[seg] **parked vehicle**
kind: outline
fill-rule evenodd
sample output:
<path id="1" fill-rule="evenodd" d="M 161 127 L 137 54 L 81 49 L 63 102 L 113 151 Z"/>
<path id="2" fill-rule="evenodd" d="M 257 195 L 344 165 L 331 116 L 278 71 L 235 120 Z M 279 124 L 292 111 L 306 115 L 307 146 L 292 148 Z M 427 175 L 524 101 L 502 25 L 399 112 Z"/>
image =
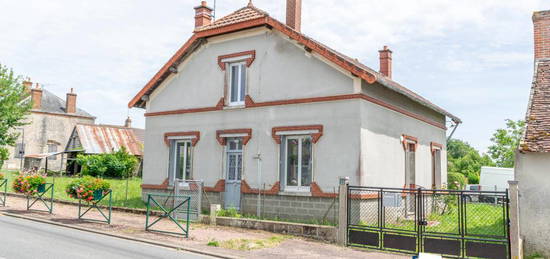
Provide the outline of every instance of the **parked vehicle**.
<path id="1" fill-rule="evenodd" d="M 507 190 L 508 186 L 508 181 L 514 179 L 514 172 L 513 168 L 486 167 L 482 167 L 480 175 L 480 184 L 469 184 L 465 186 L 465 190 L 470 191 L 493 191 L 502 192 Z M 477 194 L 473 193 L 465 197 L 470 202 L 497 203 L 503 202 L 499 199 L 495 198 L 495 196 L 484 194 L 486 195 Z"/>

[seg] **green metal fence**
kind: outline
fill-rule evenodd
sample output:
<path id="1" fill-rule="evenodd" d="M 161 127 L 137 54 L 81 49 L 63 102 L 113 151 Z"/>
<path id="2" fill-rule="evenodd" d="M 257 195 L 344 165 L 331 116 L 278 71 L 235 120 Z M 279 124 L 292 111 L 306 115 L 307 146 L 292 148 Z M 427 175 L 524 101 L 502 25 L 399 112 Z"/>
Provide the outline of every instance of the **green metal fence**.
<path id="1" fill-rule="evenodd" d="M 39 201 L 41 201 L 44 205 L 46 207 L 46 211 L 47 211 L 51 214 L 53 210 L 53 204 L 54 188 L 54 184 L 50 183 L 47 183 L 40 186 L 39 186 L 37 195 L 35 196 L 31 195 L 27 195 L 27 210 L 31 210 L 32 207 Z M 49 193 L 49 201 L 43 198 Z"/>
<path id="2" fill-rule="evenodd" d="M 145 230 L 147 231 L 165 233 L 170 234 L 181 235 L 187 238 L 189 233 L 189 215 L 190 209 L 191 197 L 187 196 L 183 196 L 164 194 L 148 194 L 147 204 L 146 221 Z M 168 219 L 178 227 L 178 231 L 172 231 L 153 229 L 152 228 L 155 224 L 159 223 L 162 219 Z M 178 220 L 173 217 L 173 213 L 177 210 L 183 208 L 186 210 L 185 215 L 187 215 L 186 220 Z M 159 209 L 163 214 L 153 221 L 151 218 L 153 209 Z M 164 204 L 169 204 L 174 206 L 170 207 L 167 210 L 166 205 L 163 205 L 157 200 L 164 199 Z M 165 202 L 169 199 L 172 199 L 176 202 Z M 181 221 L 184 221 L 185 226 L 182 226 Z"/>
<path id="3" fill-rule="evenodd" d="M 85 220 L 89 221 L 102 222 L 109 224 L 111 224 L 112 210 L 112 190 L 108 190 L 107 193 L 103 193 L 99 199 L 90 202 L 86 204 L 83 204 L 82 199 L 79 199 L 78 214 L 78 219 Z M 93 209 L 98 211 L 100 215 L 104 218 L 104 220 L 100 220 L 88 218 L 84 218 L 85 215 L 92 210 Z M 106 208 L 102 208 L 108 210 L 106 215 L 98 204 L 108 196 L 108 204 Z M 87 209 L 82 212 L 83 207 Z"/>
<path id="4" fill-rule="evenodd" d="M 0 180 L 0 191 L 3 187 L 3 193 L 0 197 L 0 205 L 2 206 L 6 206 L 7 190 L 7 179 L 3 179 L 5 180 Z"/>

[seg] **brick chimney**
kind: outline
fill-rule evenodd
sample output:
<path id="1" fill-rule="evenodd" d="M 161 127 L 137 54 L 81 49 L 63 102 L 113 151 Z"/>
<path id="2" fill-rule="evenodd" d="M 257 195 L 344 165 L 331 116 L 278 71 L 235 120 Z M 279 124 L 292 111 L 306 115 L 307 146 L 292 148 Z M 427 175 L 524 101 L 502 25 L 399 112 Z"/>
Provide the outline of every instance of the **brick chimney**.
<path id="1" fill-rule="evenodd" d="M 379 50 L 380 68 L 379 72 L 390 78 L 392 78 L 392 51 L 386 46 L 384 46 L 382 50 Z"/>
<path id="2" fill-rule="evenodd" d="M 76 93 L 73 92 L 73 88 L 71 88 L 69 93 L 66 94 L 66 103 L 65 112 L 68 113 L 76 113 L 76 100 L 77 96 Z"/>
<path id="3" fill-rule="evenodd" d="M 534 12 L 532 18 L 534 25 L 534 42 L 535 60 L 542 59 L 546 59 L 550 58 L 550 10 L 545 10 L 547 11 L 542 11 Z"/>
<path id="4" fill-rule="evenodd" d="M 28 80 L 23 81 L 23 85 L 26 93 L 30 93 L 31 91 L 32 85 L 32 81 L 31 83 L 30 79 L 26 79 Z"/>
<path id="5" fill-rule="evenodd" d="M 31 91 L 32 109 L 36 109 L 37 110 L 41 109 L 42 93 L 43 92 L 38 83 L 36 83 L 35 88 L 32 88 Z M 32 86 L 32 83 L 31 84 Z"/>
<path id="6" fill-rule="evenodd" d="M 124 127 L 129 128 L 133 127 L 132 126 L 132 121 L 130 117 L 128 116 L 126 120 L 125 119 Z"/>
<path id="7" fill-rule="evenodd" d="M 290 27 L 299 32 L 301 31 L 301 18 L 302 0 L 287 0 L 286 7 L 286 24 Z"/>
<path id="8" fill-rule="evenodd" d="M 208 25 L 212 23 L 212 13 L 213 9 L 207 6 L 207 2 L 205 1 L 201 1 L 201 5 L 196 7 L 194 7 L 195 11 L 195 28 L 197 28 Z"/>

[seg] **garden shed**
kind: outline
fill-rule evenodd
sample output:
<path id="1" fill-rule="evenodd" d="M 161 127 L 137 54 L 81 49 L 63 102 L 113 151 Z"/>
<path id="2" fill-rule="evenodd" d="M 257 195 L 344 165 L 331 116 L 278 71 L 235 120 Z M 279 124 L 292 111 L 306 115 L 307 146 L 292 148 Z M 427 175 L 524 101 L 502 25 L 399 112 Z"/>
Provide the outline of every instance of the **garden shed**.
<path id="1" fill-rule="evenodd" d="M 76 162 L 76 158 L 78 154 L 99 154 L 112 153 L 124 148 L 128 153 L 137 157 L 141 160 L 143 153 L 143 142 L 144 130 L 140 129 L 120 126 L 109 125 L 77 124 L 74 128 L 65 149 L 67 157 L 67 163 L 66 172 L 70 175 L 80 172 L 80 167 Z M 139 168 L 141 172 L 141 165 Z"/>

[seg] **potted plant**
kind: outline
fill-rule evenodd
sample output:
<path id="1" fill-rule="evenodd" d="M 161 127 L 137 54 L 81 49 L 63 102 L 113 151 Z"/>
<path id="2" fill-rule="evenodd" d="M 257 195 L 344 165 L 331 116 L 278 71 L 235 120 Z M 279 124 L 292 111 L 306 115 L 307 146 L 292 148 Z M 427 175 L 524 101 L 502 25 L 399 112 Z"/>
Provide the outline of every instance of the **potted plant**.
<path id="1" fill-rule="evenodd" d="M 69 183 L 66 188 L 66 192 L 70 198 L 79 199 L 89 202 L 94 201 L 101 200 L 105 194 L 109 191 L 110 187 L 109 183 L 103 179 L 91 177 L 92 176 L 85 176 L 82 178 L 76 179 Z"/>
<path id="2" fill-rule="evenodd" d="M 0 173 L 0 182 L 4 180 L 4 174 L 2 173 Z"/>
<path id="3" fill-rule="evenodd" d="M 38 174 L 19 174 L 15 179 L 12 186 L 15 192 L 22 193 L 28 195 L 36 195 L 37 193 L 41 193 L 45 192 L 46 177 Z"/>

